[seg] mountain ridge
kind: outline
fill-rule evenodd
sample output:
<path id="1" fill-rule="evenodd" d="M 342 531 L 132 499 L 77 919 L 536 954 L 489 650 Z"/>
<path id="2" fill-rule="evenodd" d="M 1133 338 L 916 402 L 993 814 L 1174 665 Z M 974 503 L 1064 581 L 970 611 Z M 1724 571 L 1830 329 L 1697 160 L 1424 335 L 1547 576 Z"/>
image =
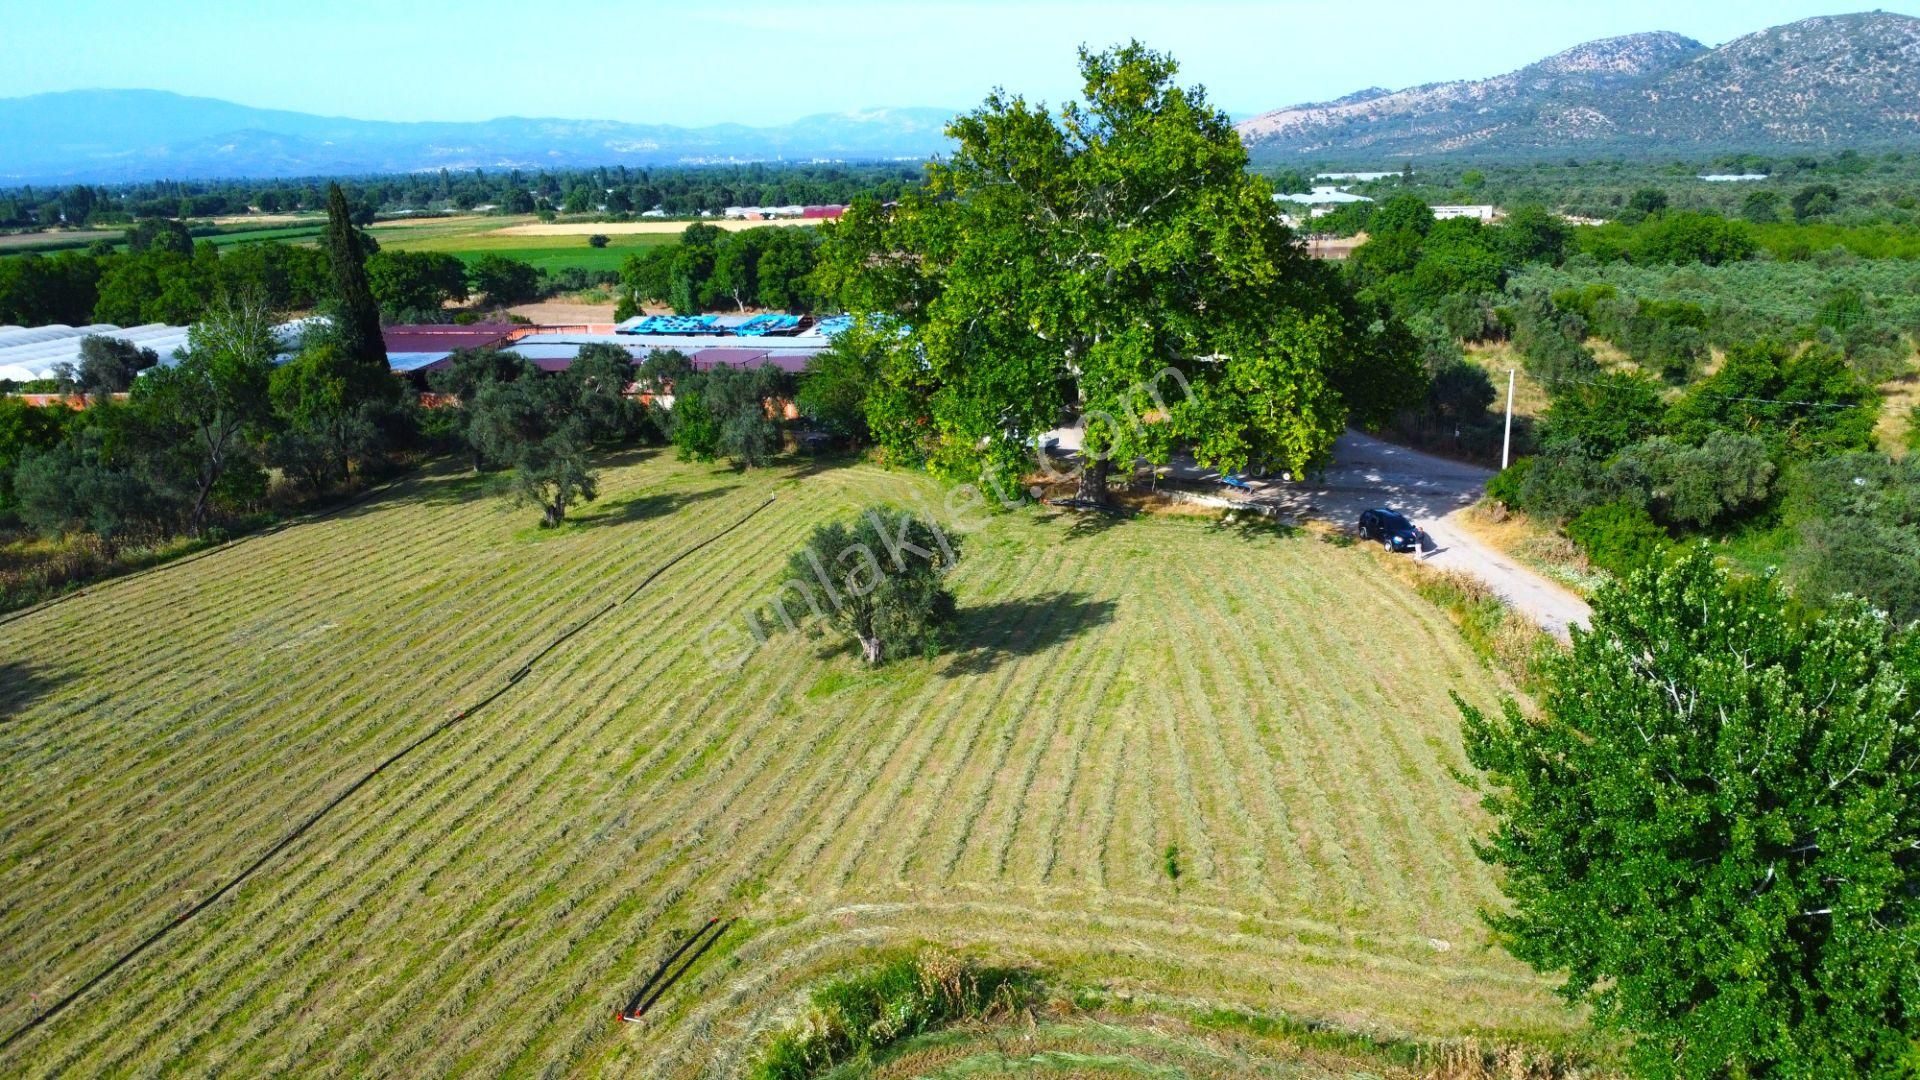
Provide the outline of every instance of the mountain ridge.
<path id="1" fill-rule="evenodd" d="M 1665 30 L 1588 41 L 1505 74 L 1377 92 L 1375 88 L 1323 102 L 1302 103 L 1256 115 L 1236 125 L 1255 160 L 1270 162 L 1309 157 L 1472 155 L 1540 156 L 1573 149 L 1643 153 L 1735 148 L 1762 152 L 1824 145 L 1910 142 L 1920 138 L 1920 18 L 1876 12 L 1810 18 L 1750 33 L 1714 48 Z"/>
<path id="2" fill-rule="evenodd" d="M 158 90 L 88 89 L 0 99 L 0 183 L 280 177 L 344 173 L 408 172 L 437 169 L 693 164 L 726 161 L 924 158 L 945 148 L 944 127 L 955 111 L 935 108 L 880 108 L 805 116 L 789 124 L 761 127 L 727 123 L 698 127 L 599 120 L 506 116 L 483 121 L 377 121 L 264 108 Z"/>

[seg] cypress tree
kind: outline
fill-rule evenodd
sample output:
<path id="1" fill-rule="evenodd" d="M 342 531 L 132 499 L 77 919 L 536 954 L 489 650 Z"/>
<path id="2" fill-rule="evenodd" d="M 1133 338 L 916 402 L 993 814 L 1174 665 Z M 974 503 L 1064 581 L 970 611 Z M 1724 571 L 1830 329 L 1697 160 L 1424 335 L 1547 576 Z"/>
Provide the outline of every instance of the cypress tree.
<path id="1" fill-rule="evenodd" d="M 365 270 L 366 252 L 352 220 L 346 197 L 339 184 L 329 184 L 327 241 L 335 284 L 335 329 L 343 351 L 351 362 L 379 372 L 384 381 L 388 366 L 378 306 L 371 292 Z"/>

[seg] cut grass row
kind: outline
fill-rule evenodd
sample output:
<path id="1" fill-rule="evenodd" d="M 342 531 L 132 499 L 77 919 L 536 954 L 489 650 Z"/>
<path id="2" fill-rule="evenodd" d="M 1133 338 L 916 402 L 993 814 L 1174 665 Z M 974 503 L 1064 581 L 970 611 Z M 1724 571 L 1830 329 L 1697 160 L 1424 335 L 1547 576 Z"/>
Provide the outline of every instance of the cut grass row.
<path id="1" fill-rule="evenodd" d="M 229 876 L 378 759 L 496 685 L 556 635 L 772 493 L 775 505 L 562 645 L 495 705 L 384 775 L 250 881 L 0 1059 L 8 1073 L 187 1071 L 373 1073 L 545 1071 L 705 1075 L 736 1068 L 811 980 L 867 948 L 928 940 L 1030 958 L 1071 978 L 1404 1032 L 1561 1038 L 1577 1028 L 1536 979 L 1489 944 L 1476 912 L 1498 894 L 1469 849 L 1476 813 L 1448 770 L 1464 766 L 1448 688 L 1488 704 L 1495 684 L 1439 612 L 1378 570 L 1373 555 L 1300 536 L 1247 538 L 1188 521 L 1142 520 L 1102 531 L 1050 513 L 1001 516 L 975 534 L 954 583 L 967 618 L 956 654 L 870 673 L 828 642 L 779 637 L 722 678 L 705 657 L 706 626 L 763 598 L 812 524 L 872 502 L 934 494 L 925 479 L 863 467 L 739 474 L 637 454 L 608 468 L 602 502 L 557 534 L 529 533 L 526 514 L 453 474 L 427 474 L 380 501 L 163 573 L 103 588 L 0 629 L 0 647 L 50 684 L 0 731 L 0 1026 L 12 1028 Z M 718 914 L 744 919 L 636 1026 L 609 1018 L 686 931 Z M 1177 842 L 1183 872 L 1170 879 L 1163 852 Z"/>

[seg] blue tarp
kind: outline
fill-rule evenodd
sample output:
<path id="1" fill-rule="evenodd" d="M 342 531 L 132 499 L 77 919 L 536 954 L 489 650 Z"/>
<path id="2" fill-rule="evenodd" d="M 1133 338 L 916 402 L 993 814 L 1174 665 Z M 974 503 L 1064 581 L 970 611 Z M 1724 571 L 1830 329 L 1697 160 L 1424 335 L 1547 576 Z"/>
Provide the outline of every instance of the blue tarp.
<path id="1" fill-rule="evenodd" d="M 645 317 L 618 332 L 643 335 L 666 334 L 721 334 L 725 329 L 717 325 L 717 316 L 707 315 L 695 316 L 656 315 Z"/>
<path id="2" fill-rule="evenodd" d="M 796 330 L 800 321 L 799 316 L 783 314 L 762 314 L 751 318 L 733 328 L 735 335 L 751 337 Z"/>

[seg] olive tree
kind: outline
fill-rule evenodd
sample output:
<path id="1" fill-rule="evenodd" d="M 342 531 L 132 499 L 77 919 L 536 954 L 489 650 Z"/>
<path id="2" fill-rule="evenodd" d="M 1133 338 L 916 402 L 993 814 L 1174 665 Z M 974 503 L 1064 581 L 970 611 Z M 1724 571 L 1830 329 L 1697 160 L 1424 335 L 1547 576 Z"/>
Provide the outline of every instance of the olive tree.
<path id="1" fill-rule="evenodd" d="M 817 527 L 790 560 L 788 590 L 805 596 L 815 616 L 814 629 L 827 628 L 855 640 L 868 665 L 915 655 L 931 656 L 950 640 L 957 608 L 944 580 L 959 558 L 958 539 L 908 512 L 875 506 L 851 522 L 831 522 Z"/>
<path id="2" fill-rule="evenodd" d="M 597 479 L 588 454 L 597 446 L 629 439 L 634 432 L 635 404 L 625 396 L 634 371 L 624 351 L 587 346 L 565 372 L 541 374 L 527 364 L 510 378 L 487 378 L 478 385 L 466 407 L 472 412 L 467 429 L 478 459 L 503 463 L 513 470 L 513 492 L 522 501 L 542 508 L 542 527 L 559 526 L 570 506 L 597 498 Z"/>

